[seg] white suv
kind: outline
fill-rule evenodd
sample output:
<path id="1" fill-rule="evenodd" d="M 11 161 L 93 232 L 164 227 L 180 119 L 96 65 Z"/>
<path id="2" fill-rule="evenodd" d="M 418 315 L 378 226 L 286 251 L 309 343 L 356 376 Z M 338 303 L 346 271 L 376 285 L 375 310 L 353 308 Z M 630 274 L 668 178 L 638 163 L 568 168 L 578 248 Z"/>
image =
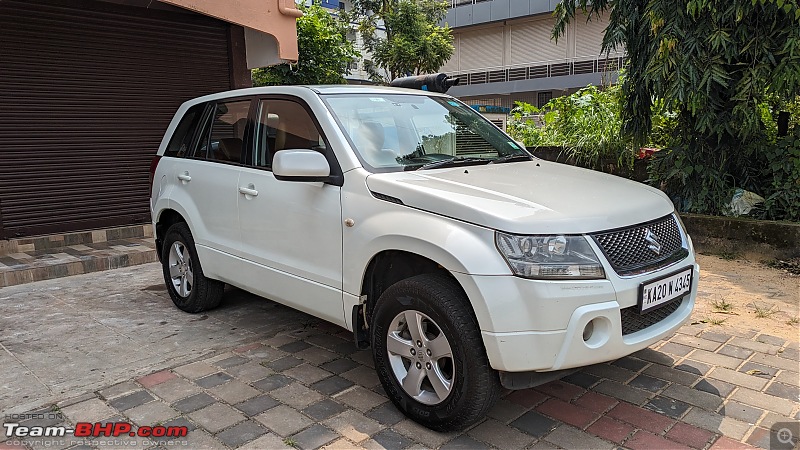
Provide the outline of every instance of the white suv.
<path id="1" fill-rule="evenodd" d="M 372 347 L 375 365 L 385 391 L 397 407 L 414 420 L 436 430 L 460 429 L 480 419 L 497 399 L 502 387 L 521 390 L 554 379 L 582 366 L 621 358 L 670 335 L 689 318 L 696 299 L 698 271 L 691 242 L 667 197 L 658 190 L 617 177 L 536 159 L 516 142 L 468 106 L 447 95 L 405 89 L 352 86 L 297 86 L 244 89 L 201 97 L 183 104 L 171 122 L 152 165 L 152 216 L 166 284 L 177 308 L 193 313 L 215 307 L 221 301 L 225 282 L 350 329 L 359 348 Z"/>

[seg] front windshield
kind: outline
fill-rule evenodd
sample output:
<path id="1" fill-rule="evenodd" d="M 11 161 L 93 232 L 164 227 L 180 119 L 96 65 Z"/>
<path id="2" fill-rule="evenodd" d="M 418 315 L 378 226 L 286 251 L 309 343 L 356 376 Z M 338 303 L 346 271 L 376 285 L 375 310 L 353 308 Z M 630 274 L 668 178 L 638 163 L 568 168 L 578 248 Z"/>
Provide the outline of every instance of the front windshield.
<path id="1" fill-rule="evenodd" d="M 369 170 L 382 172 L 391 171 L 424 169 L 453 164 L 486 164 L 492 162 L 526 159 L 531 156 L 515 142 L 482 116 L 464 104 L 448 98 L 403 94 L 357 94 L 335 95 L 323 95 L 324 100 L 352 144 L 364 166 Z"/>

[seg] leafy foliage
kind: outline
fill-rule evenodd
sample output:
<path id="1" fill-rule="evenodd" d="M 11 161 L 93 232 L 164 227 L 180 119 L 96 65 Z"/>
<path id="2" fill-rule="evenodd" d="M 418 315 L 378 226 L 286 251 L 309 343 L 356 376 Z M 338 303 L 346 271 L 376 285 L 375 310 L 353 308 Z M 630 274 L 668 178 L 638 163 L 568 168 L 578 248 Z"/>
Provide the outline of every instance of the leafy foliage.
<path id="1" fill-rule="evenodd" d="M 603 91 L 594 86 L 588 86 L 571 95 L 554 98 L 540 109 L 530 104 L 520 103 L 512 110 L 508 128 L 511 135 L 528 146 L 554 146 L 563 147 L 565 152 L 579 164 L 597 168 L 602 159 L 614 159 L 619 166 L 632 166 L 634 153 L 631 139 L 624 139 L 621 134 L 620 98 L 620 91 L 618 87 L 613 87 Z M 532 117 L 537 117 L 541 122 L 541 127 L 537 125 Z"/>
<path id="2" fill-rule="evenodd" d="M 795 126 L 792 133 L 778 139 L 777 145 L 771 145 L 764 149 L 765 164 L 762 172 L 766 179 L 771 179 L 771 183 L 766 189 L 766 199 L 764 203 L 764 215 L 770 219 L 782 219 L 800 221 L 800 126 Z"/>
<path id="3" fill-rule="evenodd" d="M 670 149 L 660 154 L 651 171 L 654 178 L 665 187 L 686 211 L 719 214 L 730 200 L 730 193 L 737 187 L 760 193 L 769 193 L 777 173 L 764 173 L 761 169 L 770 151 L 784 151 L 777 158 L 784 161 L 790 157 L 790 145 L 770 146 L 776 137 L 773 116 L 800 93 L 800 8 L 796 0 L 564 0 L 556 9 L 555 37 L 563 36 L 568 21 L 574 20 L 578 11 L 587 12 L 590 19 L 610 10 L 609 22 L 603 41 L 604 51 L 624 48 L 630 56 L 623 82 L 622 131 L 637 143 L 644 143 L 654 129 L 653 104 L 675 112 L 675 132 L 668 138 Z"/>
<path id="4" fill-rule="evenodd" d="M 326 9 L 315 4 L 310 6 L 297 5 L 305 14 L 297 20 L 299 56 L 297 64 L 284 64 L 252 70 L 252 78 L 255 86 L 288 84 L 286 85 L 309 84 L 341 84 L 346 82 L 344 76 L 349 73 L 349 63 L 360 56 L 350 41 L 346 38 L 349 25 L 342 20 L 328 13 Z"/>
<path id="5" fill-rule="evenodd" d="M 391 79 L 408 74 L 435 73 L 452 55 L 454 50 L 451 29 L 437 25 L 446 15 L 448 2 L 444 0 L 353 0 L 353 13 L 347 18 L 358 23 L 358 30 L 363 39 L 365 49 L 373 55 L 375 65 L 385 70 Z"/>

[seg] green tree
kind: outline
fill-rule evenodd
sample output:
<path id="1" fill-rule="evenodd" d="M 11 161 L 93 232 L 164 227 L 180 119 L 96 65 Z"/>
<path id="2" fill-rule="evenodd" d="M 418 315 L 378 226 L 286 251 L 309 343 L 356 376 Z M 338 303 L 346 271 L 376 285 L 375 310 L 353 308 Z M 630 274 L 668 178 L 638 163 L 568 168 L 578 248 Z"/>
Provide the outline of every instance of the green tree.
<path id="1" fill-rule="evenodd" d="M 437 24 L 445 17 L 448 5 L 447 0 L 354 0 L 351 20 L 357 24 L 364 43 L 364 49 L 371 53 L 376 67 L 385 69 L 391 79 L 408 74 L 435 73 L 452 55 L 454 50 L 451 29 L 446 26 L 442 27 Z M 373 71 L 373 78 L 377 77 L 377 71 Z"/>
<path id="2" fill-rule="evenodd" d="M 297 5 L 305 14 L 297 20 L 297 26 L 299 55 L 297 64 L 283 64 L 252 70 L 252 78 L 255 86 L 275 85 L 320 84 L 341 84 L 346 82 L 344 75 L 349 74 L 349 64 L 361 55 L 355 50 L 353 43 L 347 39 L 348 25 L 345 21 L 330 14 L 326 9 L 316 4 L 309 6 Z"/>
<path id="3" fill-rule="evenodd" d="M 770 180 L 764 180 L 760 169 L 767 165 L 765 146 L 774 144 L 774 136 L 767 132 L 767 117 L 778 111 L 764 111 L 765 103 L 778 108 L 794 99 L 800 91 L 800 10 L 796 0 L 564 0 L 556 9 L 555 39 L 564 35 L 566 25 L 582 11 L 588 14 L 589 20 L 607 12 L 610 20 L 602 42 L 604 51 L 624 48 L 629 56 L 626 76 L 622 84 L 624 101 L 622 111 L 623 132 L 639 144 L 645 143 L 652 128 L 653 102 L 662 102 L 661 107 L 676 113 L 677 131 L 672 147 L 657 158 L 652 173 L 674 196 L 679 207 L 687 211 L 719 213 L 729 201 L 732 190 L 738 186 L 768 196 Z"/>

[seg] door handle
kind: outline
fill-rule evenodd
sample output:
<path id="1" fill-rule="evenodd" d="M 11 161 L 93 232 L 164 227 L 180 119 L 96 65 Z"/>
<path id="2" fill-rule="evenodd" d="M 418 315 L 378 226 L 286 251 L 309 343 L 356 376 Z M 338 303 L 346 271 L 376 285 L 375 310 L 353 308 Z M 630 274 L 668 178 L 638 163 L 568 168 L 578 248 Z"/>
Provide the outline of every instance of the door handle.
<path id="1" fill-rule="evenodd" d="M 190 176 L 188 171 L 185 172 L 177 175 L 177 178 L 182 181 L 187 182 L 191 181 L 191 176 Z"/>
<path id="2" fill-rule="evenodd" d="M 249 196 L 255 197 L 258 196 L 258 190 L 256 190 L 254 184 L 250 184 L 246 187 L 240 186 L 239 188 L 239 192 L 244 195 Z"/>

